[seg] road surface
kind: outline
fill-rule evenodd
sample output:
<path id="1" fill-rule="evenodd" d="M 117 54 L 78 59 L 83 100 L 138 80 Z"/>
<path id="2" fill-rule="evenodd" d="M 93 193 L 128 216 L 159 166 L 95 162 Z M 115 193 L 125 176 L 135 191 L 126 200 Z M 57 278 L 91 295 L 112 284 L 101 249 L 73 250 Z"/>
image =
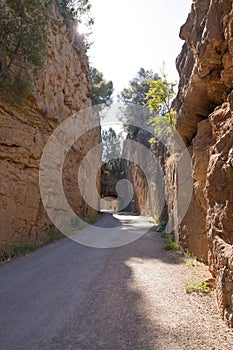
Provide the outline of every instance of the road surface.
<path id="1" fill-rule="evenodd" d="M 222 339 L 217 339 L 215 325 L 210 327 L 207 321 L 211 314 L 213 321 L 213 312 L 200 307 L 195 298 L 185 294 L 181 281 L 183 277 L 185 267 L 178 256 L 163 250 L 163 241 L 158 233 L 151 231 L 136 241 L 123 247 L 106 249 L 92 248 L 78 244 L 67 238 L 40 249 L 33 253 L 0 266 L 0 350 L 49 350 L 142 350 L 221 349 L 231 349 L 228 339 L 224 348 Z M 122 216 L 116 220 L 109 215 L 104 220 L 110 227 L 114 223 L 120 227 L 129 224 L 126 217 Z M 224 335 L 227 331 L 217 314 L 215 324 L 220 324 Z"/>

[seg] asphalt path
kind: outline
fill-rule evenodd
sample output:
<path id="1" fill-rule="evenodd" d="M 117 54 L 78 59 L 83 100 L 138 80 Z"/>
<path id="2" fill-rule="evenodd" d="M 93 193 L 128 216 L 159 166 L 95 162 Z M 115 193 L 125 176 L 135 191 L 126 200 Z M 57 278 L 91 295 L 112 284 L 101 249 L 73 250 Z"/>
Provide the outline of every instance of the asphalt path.
<path id="1" fill-rule="evenodd" d="M 131 239 L 135 233 L 136 241 L 116 248 L 94 248 L 80 244 L 67 238 L 42 248 L 27 256 L 18 258 L 0 266 L 0 350 L 151 350 L 232 350 L 233 338 L 233 331 L 228 329 L 217 312 L 214 293 L 204 294 L 186 294 L 183 282 L 196 274 L 208 274 L 207 267 L 201 266 L 190 268 L 186 266 L 182 252 L 171 252 L 164 249 L 164 240 L 159 233 L 150 230 L 139 238 L 141 232 L 148 228 L 148 222 L 140 216 L 120 215 L 113 216 L 108 213 L 97 225 L 101 244 L 119 244 L 125 235 Z M 99 235 L 92 231 L 78 232 L 74 238 L 95 244 Z"/>
<path id="2" fill-rule="evenodd" d="M 4 350 L 69 349 L 120 349 L 119 340 L 123 349 L 127 345 L 133 334 L 133 342 L 137 343 L 137 327 L 131 323 L 135 316 L 133 308 L 132 294 L 128 289 L 127 283 L 130 272 L 125 263 L 132 255 L 138 254 L 138 249 L 148 237 L 144 236 L 135 242 L 118 248 L 93 248 L 79 244 L 67 238 L 39 249 L 25 257 L 18 258 L 0 266 L 0 349 Z M 98 226 L 101 227 L 108 228 L 111 236 L 111 229 L 118 227 L 121 232 L 132 231 L 135 222 L 136 233 L 140 235 L 140 229 L 149 228 L 147 220 L 138 217 L 120 215 L 116 218 L 107 213 Z M 140 227 L 136 226 L 139 219 Z"/>

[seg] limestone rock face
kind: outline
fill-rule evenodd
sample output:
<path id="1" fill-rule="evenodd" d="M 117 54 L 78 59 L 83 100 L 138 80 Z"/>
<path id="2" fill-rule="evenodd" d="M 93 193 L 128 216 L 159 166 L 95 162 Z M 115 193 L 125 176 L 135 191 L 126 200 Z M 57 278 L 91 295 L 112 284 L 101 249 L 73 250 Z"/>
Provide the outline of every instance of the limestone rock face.
<path id="1" fill-rule="evenodd" d="M 216 278 L 217 283 L 216 286 L 218 302 L 222 315 L 231 326 L 233 326 L 233 232 L 233 114 L 231 108 L 232 94 L 229 98 L 230 102 L 224 104 L 213 112 L 209 117 L 213 131 L 214 144 L 211 148 L 211 155 L 207 173 L 206 192 L 207 202 L 208 206 L 207 221 L 209 244 L 209 258 L 210 270 Z"/>
<path id="2" fill-rule="evenodd" d="M 22 106 L 15 105 L 4 100 L 0 99 L 0 246 L 34 238 L 44 232 L 51 224 L 46 214 L 41 201 L 38 179 L 40 160 L 46 142 L 53 131 L 61 122 L 74 113 L 91 106 L 91 91 L 89 79 L 88 64 L 83 44 L 77 33 L 76 29 L 65 23 L 63 19 L 58 13 L 54 2 L 52 0 L 48 8 L 50 20 L 49 25 L 49 37 L 47 62 L 43 70 L 37 73 L 37 77 L 33 94 L 27 98 L 26 104 Z M 77 171 L 80 162 L 87 151 L 100 142 L 100 129 L 96 128 L 91 134 L 85 136 L 76 144 L 71 149 L 66 160 L 63 177 L 64 187 L 69 203 L 77 213 L 87 214 L 93 211 L 86 205 L 76 185 Z M 96 155 L 96 162 L 101 162 L 101 155 Z M 88 119 L 79 121 L 81 123 L 89 123 Z"/>
<path id="3" fill-rule="evenodd" d="M 233 249 L 233 153 L 233 61 L 233 13 L 231 0 L 210 0 L 204 1 L 198 0 L 193 2 L 191 11 L 186 22 L 180 32 L 181 38 L 185 40 L 182 51 L 177 59 L 177 66 L 180 76 L 179 91 L 174 103 L 177 114 L 177 130 L 187 144 L 192 158 L 193 175 L 194 183 L 192 200 L 184 218 L 176 230 L 175 235 L 180 241 L 183 248 L 188 250 L 199 258 L 209 262 L 210 268 L 217 281 L 216 286 L 219 309 L 222 315 L 230 326 L 233 326 Z M 171 190 L 168 200 L 168 207 L 169 215 L 176 199 L 177 190 L 176 186 L 175 175 L 170 175 L 176 171 L 172 164 L 167 164 L 167 185 Z"/>
<path id="4" fill-rule="evenodd" d="M 162 165 L 165 163 L 166 153 L 166 147 L 160 142 L 151 145 L 149 140 L 152 136 L 148 131 L 141 129 L 133 140 L 137 145 L 141 145 L 143 147 L 136 147 L 134 143 L 126 146 L 128 147 L 123 147 L 123 158 L 127 159 L 131 159 L 131 161 L 125 161 L 123 167 L 125 172 L 124 176 L 133 186 L 134 191 L 132 200 L 129 207 L 125 210 L 129 210 L 148 216 L 156 216 L 161 221 L 167 219 L 166 210 L 166 206 L 164 205 L 165 197 L 164 174 L 164 170 L 163 166 L 155 169 L 156 159 L 158 164 Z"/>
<path id="5" fill-rule="evenodd" d="M 178 130 L 185 140 L 189 143 L 197 132 L 197 126 L 200 121 L 207 118 L 214 108 L 225 101 L 232 88 L 232 76 L 233 72 L 232 61 L 232 1 L 228 0 L 221 1 L 217 0 L 197 0 L 192 5 L 192 9 L 186 22 L 180 30 L 180 36 L 185 42 L 182 51 L 177 59 L 177 66 L 180 76 L 179 91 L 174 104 L 178 114 Z"/>
<path id="6" fill-rule="evenodd" d="M 126 211 L 130 211 L 144 215 L 148 215 L 148 211 L 151 212 L 147 202 L 148 198 L 148 189 L 147 182 L 145 178 L 142 169 L 136 164 L 139 164 L 138 160 L 144 156 L 136 150 L 133 144 L 127 144 L 126 148 L 124 143 L 123 150 L 123 158 L 125 158 L 122 163 L 122 167 L 124 170 L 124 175 L 127 180 L 132 184 L 134 189 L 132 201 L 126 209 Z M 148 141 L 149 137 L 147 132 L 143 130 L 140 130 L 137 135 L 134 141 L 142 145 L 148 149 L 150 146 Z M 131 159 L 133 161 L 125 160 L 127 159 Z M 130 194 L 130 188 L 129 191 Z"/>

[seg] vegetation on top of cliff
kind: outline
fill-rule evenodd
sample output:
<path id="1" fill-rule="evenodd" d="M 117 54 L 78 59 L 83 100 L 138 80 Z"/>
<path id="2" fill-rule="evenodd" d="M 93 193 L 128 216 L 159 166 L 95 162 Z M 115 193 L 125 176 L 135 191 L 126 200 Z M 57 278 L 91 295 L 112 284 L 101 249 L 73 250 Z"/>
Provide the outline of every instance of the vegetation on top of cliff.
<path id="1" fill-rule="evenodd" d="M 47 55 L 46 44 L 48 40 L 48 12 L 45 6 L 44 0 L 3 0 L 0 4 L 0 95 L 15 103 L 22 104 L 25 100 L 26 96 L 32 93 L 34 86 L 34 79 L 36 70 L 43 68 Z M 56 0 L 59 11 L 65 20 L 69 20 L 76 23 L 80 23 L 85 21 L 85 25 L 92 26 L 93 20 L 90 15 L 91 6 L 88 0 Z M 84 38 L 87 49 L 89 46 L 89 41 Z"/>
<path id="2" fill-rule="evenodd" d="M 56 0 L 57 5 L 61 13 L 65 19 L 67 19 L 80 23 L 82 22 L 82 16 L 84 15 L 88 16 L 88 20 L 87 24 L 92 26 L 93 22 L 93 18 L 89 18 L 91 8 L 91 4 L 90 4 L 89 0 Z"/>
<path id="3" fill-rule="evenodd" d="M 33 74 L 34 70 L 43 67 L 46 57 L 47 27 L 47 14 L 42 0 L 3 0 L 0 5 L 0 94 L 12 101 L 18 103 L 22 103 L 24 99 L 33 89 Z"/>
<path id="4" fill-rule="evenodd" d="M 90 48 L 91 42 L 90 43 L 91 28 L 94 23 L 94 19 L 91 14 L 91 8 L 92 6 L 89 0 L 56 0 L 56 3 L 58 7 L 60 13 L 66 21 L 70 21 L 75 23 L 77 24 L 81 24 L 85 25 L 86 28 L 88 28 L 88 32 L 83 35 L 83 39 L 87 50 L 88 49 Z"/>

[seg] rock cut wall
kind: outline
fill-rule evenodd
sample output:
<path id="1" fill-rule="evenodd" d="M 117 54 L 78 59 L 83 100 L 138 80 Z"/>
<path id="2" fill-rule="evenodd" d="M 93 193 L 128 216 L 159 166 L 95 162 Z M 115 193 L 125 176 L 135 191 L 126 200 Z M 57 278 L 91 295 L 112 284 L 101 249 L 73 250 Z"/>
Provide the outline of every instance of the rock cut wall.
<path id="1" fill-rule="evenodd" d="M 177 112 L 177 129 L 189 148 L 193 163 L 193 176 L 194 180 L 193 197 L 186 215 L 174 234 L 180 241 L 182 247 L 203 260 L 209 262 L 211 272 L 216 278 L 218 303 L 221 314 L 229 325 L 233 327 L 233 171 L 233 42 L 233 13 L 231 0 L 197 0 L 192 3 L 192 8 L 187 20 L 180 32 L 180 37 L 185 41 L 182 51 L 177 59 L 177 66 L 180 77 L 179 90 L 174 105 Z M 174 188 L 175 185 L 170 174 L 172 165 L 167 166 L 168 188 Z M 177 188 L 168 200 L 168 208 L 176 199 Z"/>
<path id="2" fill-rule="evenodd" d="M 77 33 L 77 29 L 66 23 L 59 14 L 54 1 L 50 1 L 47 9 L 49 13 L 49 41 L 47 47 L 47 61 L 43 70 L 37 73 L 35 86 L 33 94 L 27 97 L 27 101 L 23 106 L 15 105 L 2 98 L 0 100 L 0 248 L 15 242 L 20 242 L 35 238 L 46 231 L 51 224 L 43 208 L 40 196 L 38 178 L 41 155 L 46 142 L 53 131 L 62 121 L 73 114 L 91 105 L 91 89 L 89 77 L 88 63 L 83 42 Z M 66 160 L 63 176 L 64 187 L 69 203 L 76 213 L 85 216 L 94 212 L 83 200 L 77 185 L 77 170 L 82 159 L 88 151 L 101 140 L 100 129 L 97 128 L 87 135 L 84 135 L 80 141 L 71 148 Z M 89 117 L 80 118 L 80 123 L 90 124 Z M 101 155 L 96 154 L 96 163 L 101 162 Z M 98 198 L 94 198 L 94 202 L 98 203 Z"/>

